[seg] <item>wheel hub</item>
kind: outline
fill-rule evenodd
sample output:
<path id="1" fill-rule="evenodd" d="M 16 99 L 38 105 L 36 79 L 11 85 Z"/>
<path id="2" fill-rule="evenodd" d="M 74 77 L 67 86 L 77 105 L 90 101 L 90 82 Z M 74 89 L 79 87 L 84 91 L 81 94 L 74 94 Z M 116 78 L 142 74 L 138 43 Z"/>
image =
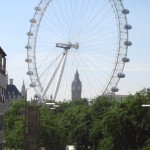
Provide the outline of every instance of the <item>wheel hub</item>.
<path id="1" fill-rule="evenodd" d="M 79 44 L 78 43 L 74 44 L 73 44 L 69 42 L 70 43 L 65 44 L 67 43 L 56 43 L 56 47 L 67 49 L 73 48 L 78 49 L 79 48 Z"/>

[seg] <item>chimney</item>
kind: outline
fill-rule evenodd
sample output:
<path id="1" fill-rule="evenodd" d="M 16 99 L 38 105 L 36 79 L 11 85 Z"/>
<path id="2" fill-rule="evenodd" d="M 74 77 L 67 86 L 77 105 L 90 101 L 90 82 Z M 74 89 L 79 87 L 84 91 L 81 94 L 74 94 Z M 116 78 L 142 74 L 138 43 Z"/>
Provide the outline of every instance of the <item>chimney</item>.
<path id="1" fill-rule="evenodd" d="M 13 79 L 10 79 L 10 85 L 13 85 Z"/>

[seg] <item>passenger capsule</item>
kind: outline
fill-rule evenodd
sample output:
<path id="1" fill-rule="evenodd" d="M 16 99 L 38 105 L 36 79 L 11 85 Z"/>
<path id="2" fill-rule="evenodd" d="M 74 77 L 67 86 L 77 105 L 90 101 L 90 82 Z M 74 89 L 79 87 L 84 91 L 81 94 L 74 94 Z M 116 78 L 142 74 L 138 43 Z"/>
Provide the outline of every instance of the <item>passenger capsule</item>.
<path id="1" fill-rule="evenodd" d="M 130 41 L 126 41 L 125 40 L 124 45 L 129 46 L 133 45 L 132 44 L 132 42 Z"/>
<path id="2" fill-rule="evenodd" d="M 122 60 L 124 62 L 129 62 L 131 60 L 129 58 L 125 57 L 123 57 Z"/>
<path id="3" fill-rule="evenodd" d="M 33 71 L 29 71 L 28 70 L 27 75 L 33 75 Z"/>
<path id="4" fill-rule="evenodd" d="M 41 98 L 41 95 L 39 94 L 35 94 L 34 97 L 37 98 Z"/>
<path id="5" fill-rule="evenodd" d="M 33 36 L 34 35 L 33 32 L 31 32 L 31 31 L 26 34 L 29 36 Z"/>
<path id="6" fill-rule="evenodd" d="M 25 46 L 26 49 L 32 49 L 32 46 L 30 45 Z"/>
<path id="7" fill-rule="evenodd" d="M 32 23 L 36 23 L 38 21 L 35 19 L 31 19 L 30 22 Z"/>
<path id="8" fill-rule="evenodd" d="M 30 87 L 36 87 L 36 85 L 33 81 L 30 85 Z"/>
<path id="9" fill-rule="evenodd" d="M 35 10 L 40 11 L 41 11 L 41 8 L 39 7 L 35 7 Z"/>
<path id="10" fill-rule="evenodd" d="M 25 62 L 31 63 L 32 61 L 33 60 L 28 58 L 24 60 L 26 61 Z"/>
<path id="11" fill-rule="evenodd" d="M 129 10 L 127 9 L 123 9 L 122 12 L 124 14 L 129 14 Z"/>
<path id="12" fill-rule="evenodd" d="M 128 30 L 132 29 L 132 26 L 130 25 L 125 25 L 124 28 Z"/>
<path id="13" fill-rule="evenodd" d="M 123 73 L 118 73 L 117 77 L 118 75 L 118 78 L 124 78 L 125 76 L 125 74 Z"/>
<path id="14" fill-rule="evenodd" d="M 116 87 L 112 87 L 111 90 L 113 92 L 118 92 L 120 90 Z"/>

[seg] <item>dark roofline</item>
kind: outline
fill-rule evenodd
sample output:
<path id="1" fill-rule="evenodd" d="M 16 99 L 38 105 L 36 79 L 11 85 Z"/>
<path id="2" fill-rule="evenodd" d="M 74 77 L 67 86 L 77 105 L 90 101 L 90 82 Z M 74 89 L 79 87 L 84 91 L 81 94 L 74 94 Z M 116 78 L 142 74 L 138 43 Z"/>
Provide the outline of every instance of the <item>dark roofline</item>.
<path id="1" fill-rule="evenodd" d="M 1 53 L 3 57 L 7 56 L 3 49 L 0 47 L 0 53 Z"/>
<path id="2" fill-rule="evenodd" d="M 8 98 L 9 94 L 10 94 L 11 96 L 14 92 L 14 95 L 20 95 L 21 97 L 21 94 L 15 85 L 7 85 L 6 90 L 6 95 Z M 8 91 L 9 93 L 8 95 Z"/>

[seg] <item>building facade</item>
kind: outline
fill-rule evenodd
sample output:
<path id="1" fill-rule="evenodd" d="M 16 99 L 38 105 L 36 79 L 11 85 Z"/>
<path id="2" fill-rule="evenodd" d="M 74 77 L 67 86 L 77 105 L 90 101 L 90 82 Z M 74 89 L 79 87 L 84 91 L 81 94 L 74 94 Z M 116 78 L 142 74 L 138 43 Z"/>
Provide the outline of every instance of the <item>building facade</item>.
<path id="1" fill-rule="evenodd" d="M 2 48 L 0 46 L 0 150 L 2 150 L 4 145 L 4 121 L 5 105 L 5 93 L 7 80 L 6 71 L 6 55 Z"/>
<path id="2" fill-rule="evenodd" d="M 6 90 L 6 109 L 8 109 L 9 105 L 14 101 L 20 99 L 21 95 L 21 93 L 20 92 L 14 84 L 13 81 L 13 79 L 9 79 L 9 83 L 7 83 Z"/>
<path id="3" fill-rule="evenodd" d="M 72 100 L 81 99 L 82 86 L 81 82 L 79 78 L 79 74 L 78 71 L 76 71 L 74 79 L 72 83 L 71 89 L 72 99 Z"/>

